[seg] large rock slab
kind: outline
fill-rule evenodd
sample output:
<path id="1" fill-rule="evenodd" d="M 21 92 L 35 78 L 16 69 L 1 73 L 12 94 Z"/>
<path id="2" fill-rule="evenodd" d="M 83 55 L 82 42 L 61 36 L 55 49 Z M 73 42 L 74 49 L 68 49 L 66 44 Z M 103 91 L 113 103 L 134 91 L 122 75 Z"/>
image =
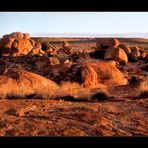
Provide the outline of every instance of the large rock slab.
<path id="1" fill-rule="evenodd" d="M 54 82 L 48 79 L 41 76 L 24 70 L 14 69 L 3 69 L 5 70 L 1 70 L 0 81 L 0 94 L 1 98 L 26 98 L 26 97 L 31 95 L 35 95 L 43 97 L 46 96 L 50 96 L 52 93 L 52 91 L 59 88 L 57 84 Z"/>

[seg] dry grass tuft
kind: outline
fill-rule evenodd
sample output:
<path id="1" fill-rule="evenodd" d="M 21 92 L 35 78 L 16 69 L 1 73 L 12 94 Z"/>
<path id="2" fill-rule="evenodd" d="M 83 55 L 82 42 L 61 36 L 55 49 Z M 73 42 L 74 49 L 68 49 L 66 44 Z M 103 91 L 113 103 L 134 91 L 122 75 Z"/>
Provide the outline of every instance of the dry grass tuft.
<path id="1" fill-rule="evenodd" d="M 60 84 L 60 88 L 55 91 L 54 94 L 48 99 L 55 99 L 57 100 L 62 99 L 62 100 L 75 102 L 78 101 L 78 102 L 85 101 L 92 101 L 96 100 L 96 99 L 92 97 L 94 96 L 95 98 L 94 94 L 99 94 L 101 95 L 99 96 L 100 95 L 97 96 L 97 100 L 105 100 L 109 98 L 110 98 L 109 94 L 106 87 L 103 87 L 101 86 L 97 88 L 93 88 L 89 87 L 90 88 L 85 88 L 81 85 L 79 83 L 73 82 L 63 82 Z"/>
<path id="2" fill-rule="evenodd" d="M 148 98 L 148 77 L 146 77 L 145 80 L 140 83 L 139 91 L 137 96 L 134 98 L 137 99 L 144 98 Z"/>

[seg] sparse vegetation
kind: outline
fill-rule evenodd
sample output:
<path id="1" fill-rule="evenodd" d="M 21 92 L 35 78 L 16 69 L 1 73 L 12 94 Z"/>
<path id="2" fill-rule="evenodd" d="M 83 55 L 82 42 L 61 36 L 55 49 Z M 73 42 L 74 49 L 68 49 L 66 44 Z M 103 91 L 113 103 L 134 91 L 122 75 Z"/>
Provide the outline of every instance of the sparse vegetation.
<path id="1" fill-rule="evenodd" d="M 135 99 L 148 98 L 148 77 L 146 77 L 144 81 L 140 83 L 139 91 L 138 94 L 135 98 Z"/>

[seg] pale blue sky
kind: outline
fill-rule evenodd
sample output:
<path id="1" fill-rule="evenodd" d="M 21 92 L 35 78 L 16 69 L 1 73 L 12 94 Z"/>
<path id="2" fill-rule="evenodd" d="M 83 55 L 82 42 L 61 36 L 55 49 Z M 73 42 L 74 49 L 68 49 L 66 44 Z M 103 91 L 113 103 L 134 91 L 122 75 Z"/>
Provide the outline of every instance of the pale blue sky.
<path id="1" fill-rule="evenodd" d="M 148 33 L 148 12 L 0 12 L 0 36 L 13 32 L 18 31 L 24 32 L 28 32 L 32 35 L 37 34 L 42 34 L 47 33 L 45 34 L 56 33 L 96 33 L 100 34 L 121 33 Z"/>

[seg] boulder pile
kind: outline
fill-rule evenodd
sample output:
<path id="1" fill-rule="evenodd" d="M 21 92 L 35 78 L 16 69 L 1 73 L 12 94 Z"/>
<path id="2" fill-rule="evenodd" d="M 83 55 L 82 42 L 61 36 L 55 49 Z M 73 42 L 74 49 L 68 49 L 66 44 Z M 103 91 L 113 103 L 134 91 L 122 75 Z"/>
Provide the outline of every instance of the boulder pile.
<path id="1" fill-rule="evenodd" d="M 120 64 L 124 64 L 123 65 L 127 64 L 128 61 L 137 61 L 139 59 L 146 59 L 147 55 L 146 51 L 140 48 L 135 46 L 136 47 L 130 47 L 127 45 L 120 43 L 121 42 L 117 39 L 111 38 L 107 38 L 105 39 L 96 39 L 96 50 L 94 54 L 94 57 L 97 58 L 107 60 L 114 60 Z"/>
<path id="2" fill-rule="evenodd" d="M 1 40 L 1 44 L 0 49 L 2 57 L 3 56 L 11 56 L 9 55 L 15 56 L 19 56 L 24 55 L 31 51 L 33 49 L 33 45 L 31 39 L 30 40 L 30 35 L 28 33 L 24 33 L 24 34 L 20 32 L 16 32 L 6 35 L 4 35 Z"/>

